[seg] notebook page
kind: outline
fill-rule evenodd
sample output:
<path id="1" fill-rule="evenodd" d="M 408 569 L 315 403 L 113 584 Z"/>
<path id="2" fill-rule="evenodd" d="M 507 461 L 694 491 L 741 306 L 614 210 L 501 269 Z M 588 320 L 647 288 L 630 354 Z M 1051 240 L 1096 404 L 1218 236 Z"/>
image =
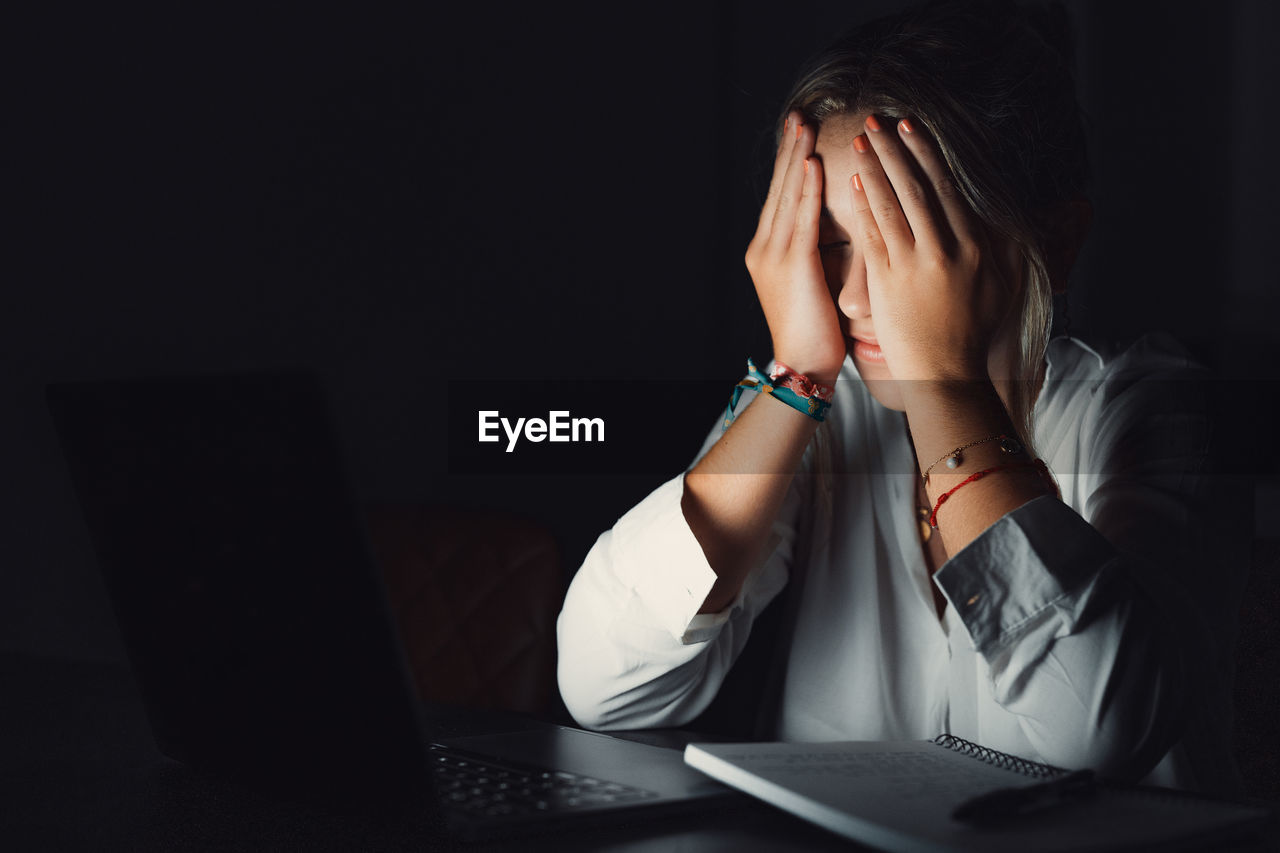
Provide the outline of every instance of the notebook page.
<path id="1" fill-rule="evenodd" d="M 1104 790 L 1088 800 L 1065 803 L 1040 812 L 1016 817 L 993 827 L 975 827 L 951 820 L 952 809 L 968 798 L 993 789 L 1033 784 L 1039 781 L 922 740 L 917 742 L 775 743 L 753 744 L 690 744 L 685 761 L 725 783 L 844 836 L 890 851 L 1022 851 L 1119 850 L 1141 843 L 1169 843 L 1202 838 L 1259 817 L 1256 810 L 1197 799 L 1161 797 L 1138 792 Z"/>

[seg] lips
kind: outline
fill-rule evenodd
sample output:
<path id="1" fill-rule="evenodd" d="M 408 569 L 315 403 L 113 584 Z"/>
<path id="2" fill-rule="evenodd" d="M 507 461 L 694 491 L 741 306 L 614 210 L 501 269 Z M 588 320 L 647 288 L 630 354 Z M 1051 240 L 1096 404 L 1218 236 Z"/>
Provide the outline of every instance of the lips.
<path id="1" fill-rule="evenodd" d="M 862 361 L 883 364 L 885 360 L 882 350 L 874 339 L 849 336 L 852 343 L 852 353 L 855 358 Z"/>

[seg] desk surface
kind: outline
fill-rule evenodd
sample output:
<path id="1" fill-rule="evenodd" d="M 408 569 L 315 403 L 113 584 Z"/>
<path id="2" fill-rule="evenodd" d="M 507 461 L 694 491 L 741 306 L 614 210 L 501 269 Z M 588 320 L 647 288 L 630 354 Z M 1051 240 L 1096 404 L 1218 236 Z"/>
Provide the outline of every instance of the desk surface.
<path id="1" fill-rule="evenodd" d="M 848 850 L 841 840 L 768 808 L 738 807 L 719 813 L 643 819 L 595 830 L 556 833 L 477 845 L 453 841 L 444 831 L 429 803 L 407 796 L 378 803 L 323 803 L 300 796 L 277 795 L 197 773 L 157 752 L 132 677 L 126 669 L 106 664 L 40 659 L 0 655 L 0 725 L 0 835 L 7 849 L 175 851 L 180 850 L 437 850 L 498 851 L 502 850 L 725 851 Z"/>
<path id="2" fill-rule="evenodd" d="M 751 805 L 680 817 L 644 818 L 598 830 L 564 832 L 479 845 L 461 844 L 446 835 L 430 805 L 416 796 L 374 803 L 321 803 L 298 796 L 275 795 L 199 774 L 161 755 L 155 747 L 130 672 L 117 666 L 0 655 L 0 725 L 0 835 L 8 849 L 172 851 L 209 849 L 283 851 L 375 850 L 558 851 L 810 851 L 859 849 L 849 843 L 765 806 Z M 1275 832 L 1233 850 L 1280 849 Z"/>

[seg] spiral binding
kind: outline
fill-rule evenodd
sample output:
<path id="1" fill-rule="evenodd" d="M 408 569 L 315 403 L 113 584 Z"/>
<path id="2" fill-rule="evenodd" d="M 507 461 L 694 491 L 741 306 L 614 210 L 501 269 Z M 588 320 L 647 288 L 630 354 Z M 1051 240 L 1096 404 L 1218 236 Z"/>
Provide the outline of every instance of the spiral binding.
<path id="1" fill-rule="evenodd" d="M 933 743 L 975 758 L 985 763 L 1016 772 L 1032 778 L 1045 778 L 1066 774 L 1067 770 L 1043 763 L 1034 762 L 982 746 L 944 732 L 933 739 Z"/>

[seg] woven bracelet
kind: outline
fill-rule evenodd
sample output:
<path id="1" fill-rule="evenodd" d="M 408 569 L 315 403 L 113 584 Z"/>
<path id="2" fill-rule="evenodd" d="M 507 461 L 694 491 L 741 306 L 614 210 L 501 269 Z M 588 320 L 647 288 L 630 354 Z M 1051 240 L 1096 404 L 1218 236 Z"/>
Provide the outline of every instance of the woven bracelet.
<path id="1" fill-rule="evenodd" d="M 736 408 L 744 390 L 752 390 L 769 395 L 789 406 L 820 422 L 825 420 L 826 411 L 831 407 L 830 398 L 834 389 L 818 384 L 780 364 L 775 371 L 777 379 L 765 376 L 750 358 L 747 359 L 748 376 L 736 385 L 731 394 L 722 429 L 726 430 L 736 417 Z M 806 397 L 796 392 L 796 388 L 810 392 Z"/>

